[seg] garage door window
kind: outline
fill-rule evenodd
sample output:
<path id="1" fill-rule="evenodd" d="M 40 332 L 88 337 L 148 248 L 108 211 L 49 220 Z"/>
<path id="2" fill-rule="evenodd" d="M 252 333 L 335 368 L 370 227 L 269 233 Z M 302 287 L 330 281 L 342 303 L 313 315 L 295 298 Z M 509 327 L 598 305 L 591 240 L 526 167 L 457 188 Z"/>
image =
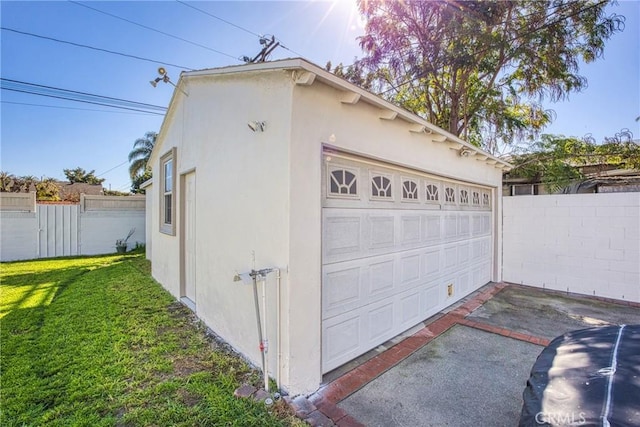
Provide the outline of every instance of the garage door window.
<path id="1" fill-rule="evenodd" d="M 334 195 L 349 196 L 357 196 L 357 181 L 356 174 L 352 171 L 344 169 L 331 170 L 330 177 L 330 194 Z"/>
<path id="2" fill-rule="evenodd" d="M 411 180 L 404 180 L 403 183 L 402 195 L 402 199 L 406 201 L 418 201 L 418 185 L 415 181 Z"/>
<path id="3" fill-rule="evenodd" d="M 390 178 L 386 176 L 380 175 L 374 175 L 371 180 L 372 188 L 372 198 L 392 199 L 392 182 Z"/>
<path id="4" fill-rule="evenodd" d="M 460 189 L 460 204 L 464 204 L 465 205 L 469 204 L 469 193 L 467 189 Z"/>
<path id="5" fill-rule="evenodd" d="M 472 204 L 475 206 L 479 206 L 480 204 L 480 193 L 477 191 L 473 191 L 472 196 Z"/>
<path id="6" fill-rule="evenodd" d="M 451 204 L 455 204 L 456 199 L 455 196 L 455 189 L 452 187 L 447 186 L 446 188 L 445 186 L 445 203 Z"/>
<path id="7" fill-rule="evenodd" d="M 439 203 L 439 195 L 438 186 L 435 184 L 427 184 L 425 188 L 426 188 L 426 201 L 429 202 Z"/>

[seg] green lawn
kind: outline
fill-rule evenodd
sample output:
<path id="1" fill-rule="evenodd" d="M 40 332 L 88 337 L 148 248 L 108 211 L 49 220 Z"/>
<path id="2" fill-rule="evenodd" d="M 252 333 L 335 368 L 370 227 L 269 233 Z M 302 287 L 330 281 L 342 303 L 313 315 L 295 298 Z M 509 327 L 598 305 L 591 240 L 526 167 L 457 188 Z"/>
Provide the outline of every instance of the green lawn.
<path id="1" fill-rule="evenodd" d="M 0 426 L 30 425 L 89 426 L 133 425 L 178 426 L 261 426 L 298 425 L 298 421 L 290 416 L 283 403 L 268 408 L 257 402 L 233 398 L 233 391 L 242 383 L 260 384 L 259 374 L 207 338 L 204 329 L 188 309 L 178 303 L 150 277 L 148 263 L 142 254 L 41 260 L 0 264 L 0 393 Z"/>

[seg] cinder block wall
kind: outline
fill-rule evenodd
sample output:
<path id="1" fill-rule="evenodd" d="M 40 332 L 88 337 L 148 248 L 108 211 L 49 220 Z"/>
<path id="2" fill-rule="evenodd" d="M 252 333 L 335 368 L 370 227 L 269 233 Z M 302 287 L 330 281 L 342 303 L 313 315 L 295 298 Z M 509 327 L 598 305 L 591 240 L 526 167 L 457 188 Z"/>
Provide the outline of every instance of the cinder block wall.
<path id="1" fill-rule="evenodd" d="M 640 302 L 640 193 L 614 193 L 608 194 L 551 195 L 504 197 L 503 202 L 503 281 L 539 287 L 631 301 Z"/>

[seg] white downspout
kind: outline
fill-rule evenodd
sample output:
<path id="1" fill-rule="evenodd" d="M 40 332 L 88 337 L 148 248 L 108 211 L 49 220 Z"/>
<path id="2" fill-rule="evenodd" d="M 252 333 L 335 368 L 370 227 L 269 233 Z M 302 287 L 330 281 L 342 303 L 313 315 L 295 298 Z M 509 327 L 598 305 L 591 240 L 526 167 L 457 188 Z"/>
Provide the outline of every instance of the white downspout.
<path id="1" fill-rule="evenodd" d="M 266 294 L 267 282 L 267 276 L 265 273 L 262 277 L 263 287 L 262 285 L 263 321 L 263 343 L 262 341 L 263 350 L 262 348 L 263 355 L 264 383 L 265 391 L 269 393 L 269 386 L 268 363 L 268 330 L 267 323 L 268 325 L 267 308 L 267 298 Z"/>
<path id="2" fill-rule="evenodd" d="M 281 391 L 281 360 L 282 358 L 281 343 L 281 277 L 280 269 L 276 268 L 276 335 L 277 358 L 276 377 L 276 382 L 278 391 Z"/>

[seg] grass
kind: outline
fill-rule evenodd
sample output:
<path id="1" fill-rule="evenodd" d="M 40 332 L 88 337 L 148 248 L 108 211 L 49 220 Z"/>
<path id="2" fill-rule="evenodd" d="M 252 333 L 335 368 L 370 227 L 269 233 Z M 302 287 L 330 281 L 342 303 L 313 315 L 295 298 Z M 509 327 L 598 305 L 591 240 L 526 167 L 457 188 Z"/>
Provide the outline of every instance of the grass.
<path id="1" fill-rule="evenodd" d="M 150 277 L 148 263 L 141 254 L 66 258 L 0 264 L 0 378 L 1 382 L 0 425 L 105 426 L 274 426 L 301 425 L 281 402 L 269 408 L 251 400 L 234 398 L 233 391 L 242 383 L 260 384 L 259 375 L 242 360 L 208 337 L 205 329 L 187 308 L 178 303 Z"/>

